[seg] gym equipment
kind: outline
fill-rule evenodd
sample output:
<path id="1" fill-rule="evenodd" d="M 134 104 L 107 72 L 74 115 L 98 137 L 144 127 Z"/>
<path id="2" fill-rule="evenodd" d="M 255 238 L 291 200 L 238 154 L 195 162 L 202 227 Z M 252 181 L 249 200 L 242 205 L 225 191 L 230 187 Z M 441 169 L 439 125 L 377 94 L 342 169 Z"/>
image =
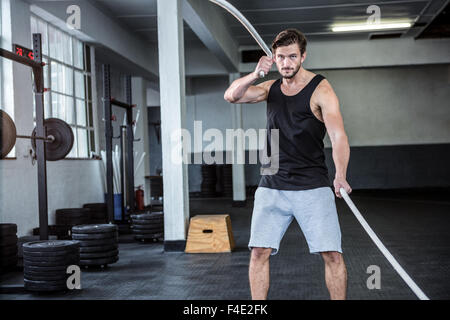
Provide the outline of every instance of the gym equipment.
<path id="1" fill-rule="evenodd" d="M 430 300 L 421 289 L 417 285 L 401 266 L 384 245 L 368 224 L 350 198 L 344 188 L 340 188 L 339 190 L 342 196 L 349 207 L 359 222 L 372 240 L 385 257 L 396 271 L 411 289 L 416 295 L 420 300 Z"/>
<path id="2" fill-rule="evenodd" d="M 118 237 L 118 226 L 113 224 L 94 224 L 90 225 L 73 226 L 72 230 L 72 239 L 80 241 L 80 266 L 104 266 L 117 262 L 119 253 L 117 241 Z"/>
<path id="3" fill-rule="evenodd" d="M 0 56 L 27 66 L 31 68 L 33 73 L 33 86 L 34 90 L 36 123 L 35 147 L 37 163 L 38 190 L 39 208 L 39 217 L 40 239 L 44 240 L 48 239 L 48 210 L 47 187 L 46 156 L 46 145 L 48 138 L 46 135 L 44 123 L 44 75 L 43 68 L 45 64 L 42 60 L 42 47 L 41 34 L 33 33 L 32 46 L 33 46 L 32 55 L 24 57 L 4 49 L 0 47 Z M 10 133 L 15 131 L 11 131 L 11 122 L 4 127 L 8 126 L 10 130 L 2 130 L 0 140 L 2 142 L 1 151 L 2 156 L 13 141 L 14 135 L 8 137 L 2 131 Z M 2 126 L 9 121 L 7 119 L 4 123 L 2 116 Z M 3 141 L 7 142 L 5 145 Z"/>
<path id="4" fill-rule="evenodd" d="M 54 118 L 49 118 L 44 120 L 44 125 L 47 136 L 51 139 L 46 144 L 46 159 L 49 161 L 55 161 L 63 159 L 69 154 L 73 146 L 74 141 L 74 137 L 73 132 L 71 128 L 67 123 L 60 119 Z M 32 146 L 35 151 L 36 149 L 36 144 L 35 139 L 42 139 L 36 136 L 36 129 L 34 129 L 31 137 L 32 141 Z"/>
<path id="5" fill-rule="evenodd" d="M 233 15 L 249 32 L 268 57 L 272 58 L 272 53 L 268 46 L 266 45 L 264 41 L 255 29 L 245 17 L 231 4 L 224 0 L 208 0 L 211 2 L 223 8 Z M 260 71 L 259 77 L 261 78 L 265 77 L 264 71 Z"/>
<path id="6" fill-rule="evenodd" d="M 133 144 L 134 140 L 133 125 L 133 115 L 132 108 L 136 107 L 131 103 L 131 76 L 126 76 L 125 87 L 126 102 L 119 101 L 111 97 L 110 74 L 110 66 L 106 64 L 102 64 L 103 80 L 103 101 L 105 125 L 106 149 L 106 199 L 108 216 L 108 220 L 111 224 L 116 221 L 126 221 L 126 215 L 127 211 L 135 211 L 134 178 Z M 122 153 L 126 148 L 126 159 L 121 160 L 120 168 L 127 168 L 121 172 L 122 182 L 122 219 L 118 220 L 114 218 L 113 160 L 112 155 L 113 144 L 112 144 L 113 134 L 112 122 L 113 118 L 112 113 L 112 106 L 114 105 L 126 109 L 126 126 L 122 126 L 119 137 L 123 146 Z M 126 189 L 126 204 L 124 197 Z"/>
<path id="7" fill-rule="evenodd" d="M 188 237 L 185 250 L 186 253 L 208 253 L 231 252 L 235 247 L 235 243 L 231 226 L 231 220 L 229 214 L 223 215 L 197 215 L 191 218 L 189 228 Z"/>
<path id="8" fill-rule="evenodd" d="M 49 241 L 38 241 L 28 242 L 23 244 L 24 272 L 24 285 L 26 290 L 31 291 L 43 292 L 48 291 L 62 291 L 67 290 L 67 278 L 71 275 L 66 273 L 67 267 L 71 265 L 78 265 L 80 257 L 79 244 L 77 241 L 58 240 L 53 240 Z"/>
<path id="9" fill-rule="evenodd" d="M 135 240 L 157 240 L 163 236 L 164 230 L 164 216 L 163 212 L 151 212 L 153 213 L 132 214 L 130 215 L 131 219 L 131 224 L 132 232 L 135 236 Z"/>
<path id="10" fill-rule="evenodd" d="M 74 135 L 69 125 L 62 120 L 55 118 L 49 118 L 44 120 L 44 125 L 46 136 L 37 136 L 36 127 L 33 131 L 31 136 L 21 135 L 17 135 L 15 124 L 9 115 L 1 109 L 0 111 L 0 132 L 1 142 L 0 151 L 0 158 L 4 158 L 7 156 L 14 146 L 17 138 L 28 139 L 32 139 L 32 147 L 36 152 L 36 140 L 42 140 L 45 142 L 46 160 L 53 161 L 64 159 L 71 150 L 74 142 Z"/>

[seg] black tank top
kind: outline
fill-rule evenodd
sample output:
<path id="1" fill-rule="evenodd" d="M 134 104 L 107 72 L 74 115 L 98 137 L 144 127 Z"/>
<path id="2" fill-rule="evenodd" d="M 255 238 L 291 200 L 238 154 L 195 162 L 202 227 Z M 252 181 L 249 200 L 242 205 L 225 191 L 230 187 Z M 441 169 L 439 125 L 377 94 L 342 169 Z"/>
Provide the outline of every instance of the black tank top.
<path id="1" fill-rule="evenodd" d="M 271 86 L 267 100 L 267 132 L 264 150 L 269 158 L 269 163 L 261 165 L 261 178 L 259 186 L 282 190 L 303 190 L 321 187 L 330 186 L 327 167 L 325 161 L 323 140 L 326 132 L 325 124 L 317 119 L 311 110 L 310 103 L 311 97 L 318 84 L 325 78 L 321 75 L 316 75 L 300 92 L 293 96 L 285 96 L 281 90 L 281 79 L 276 80 Z M 278 156 L 278 167 L 276 163 L 276 147 L 271 146 L 271 129 L 279 129 Z M 277 143 L 275 138 L 272 143 Z"/>

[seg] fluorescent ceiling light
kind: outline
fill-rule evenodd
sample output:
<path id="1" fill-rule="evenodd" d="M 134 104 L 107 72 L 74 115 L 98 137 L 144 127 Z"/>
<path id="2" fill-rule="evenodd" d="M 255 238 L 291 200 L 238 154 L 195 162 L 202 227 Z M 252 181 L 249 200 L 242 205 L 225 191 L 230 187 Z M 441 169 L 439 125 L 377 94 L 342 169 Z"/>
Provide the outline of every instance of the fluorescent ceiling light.
<path id="1" fill-rule="evenodd" d="M 361 31 L 374 30 L 397 29 L 411 28 L 411 23 L 407 22 L 404 22 L 400 23 L 391 23 L 369 24 L 347 25 L 336 25 L 332 27 L 332 32 L 336 32 Z"/>

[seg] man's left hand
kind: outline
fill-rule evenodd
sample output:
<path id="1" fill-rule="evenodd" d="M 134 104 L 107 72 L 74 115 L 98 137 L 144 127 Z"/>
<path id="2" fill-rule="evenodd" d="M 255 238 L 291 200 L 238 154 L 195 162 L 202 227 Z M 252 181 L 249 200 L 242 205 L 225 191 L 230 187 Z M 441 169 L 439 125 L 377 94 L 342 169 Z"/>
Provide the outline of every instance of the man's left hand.
<path id="1" fill-rule="evenodd" d="M 335 193 L 338 198 L 342 198 L 342 196 L 340 192 L 340 188 L 344 188 L 349 195 L 352 191 L 352 190 L 345 178 L 335 178 L 333 183 L 334 185 Z"/>

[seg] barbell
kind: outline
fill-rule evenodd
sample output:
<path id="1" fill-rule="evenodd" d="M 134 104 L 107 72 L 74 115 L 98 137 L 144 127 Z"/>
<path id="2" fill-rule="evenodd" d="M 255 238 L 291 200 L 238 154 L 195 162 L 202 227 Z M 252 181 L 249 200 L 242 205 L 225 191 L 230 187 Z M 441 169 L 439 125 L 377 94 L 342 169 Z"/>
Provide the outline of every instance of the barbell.
<path id="1" fill-rule="evenodd" d="M 46 137 L 37 136 L 35 127 L 31 135 L 32 136 L 21 135 L 17 135 L 15 124 L 9 115 L 0 109 L 0 159 L 5 158 L 10 152 L 14 146 L 17 138 L 30 139 L 32 143 L 32 148 L 36 151 L 36 139 L 45 140 L 46 160 L 53 161 L 64 159 L 71 150 L 74 142 L 74 136 L 71 128 L 67 123 L 60 119 L 54 118 L 48 118 L 44 120 L 44 129 L 46 133 Z"/>

